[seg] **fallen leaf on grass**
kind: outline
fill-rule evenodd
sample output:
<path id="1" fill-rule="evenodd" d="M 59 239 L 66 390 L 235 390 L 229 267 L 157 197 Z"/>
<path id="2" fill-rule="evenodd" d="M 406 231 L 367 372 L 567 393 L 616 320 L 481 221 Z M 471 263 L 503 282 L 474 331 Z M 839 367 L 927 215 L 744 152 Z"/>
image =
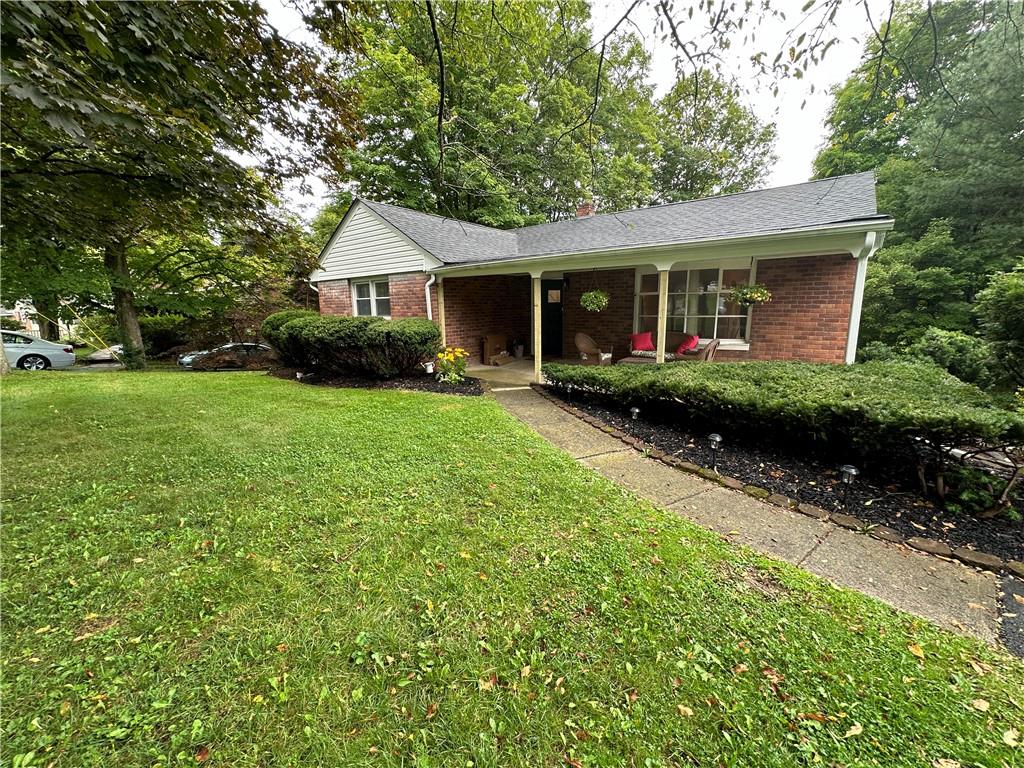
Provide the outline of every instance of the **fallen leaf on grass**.
<path id="1" fill-rule="evenodd" d="M 532 671 L 530 666 L 528 665 L 521 668 L 521 678 L 528 678 L 531 674 Z"/>
<path id="2" fill-rule="evenodd" d="M 209 759 L 210 755 L 210 751 L 208 747 L 204 746 L 196 752 L 195 759 L 197 763 L 201 763 L 205 762 Z"/>
<path id="3" fill-rule="evenodd" d="M 923 650 L 920 645 L 916 644 L 909 644 L 907 647 L 911 654 L 920 659 L 923 660 L 925 659 L 925 654 Z"/>
<path id="4" fill-rule="evenodd" d="M 749 668 L 746 664 L 741 663 L 733 667 L 732 672 L 737 675 L 747 672 Z"/>
<path id="5" fill-rule="evenodd" d="M 863 726 L 858 723 L 854 723 L 847 731 L 844 736 L 844 738 L 848 738 L 859 735 L 863 732 Z"/>
<path id="6" fill-rule="evenodd" d="M 438 703 L 431 703 L 428 707 L 426 711 L 426 719 L 432 719 L 437 713 L 438 707 Z"/>
<path id="7" fill-rule="evenodd" d="M 823 723 L 828 723 L 828 718 L 824 714 L 818 713 L 800 713 L 798 716 L 799 719 L 804 720 L 812 720 L 816 722 Z"/>
<path id="8" fill-rule="evenodd" d="M 987 664 L 971 659 L 970 658 L 969 663 L 973 670 L 979 675 L 984 675 L 991 671 L 991 666 Z"/>
<path id="9" fill-rule="evenodd" d="M 990 707 L 989 701 L 979 698 L 972 701 L 971 704 L 973 708 L 981 712 L 987 712 Z"/>
<path id="10" fill-rule="evenodd" d="M 932 764 L 933 768 L 960 768 L 961 765 L 959 761 L 945 758 L 940 758 L 933 761 Z"/>
<path id="11" fill-rule="evenodd" d="M 1015 747 L 1019 746 L 1020 732 L 1016 729 L 1009 729 L 1003 733 L 1002 740 L 1005 744 L 1011 747 Z"/>
<path id="12" fill-rule="evenodd" d="M 285 653 L 289 647 L 287 643 L 282 642 L 276 646 L 276 650 L 280 653 Z"/>
<path id="13" fill-rule="evenodd" d="M 677 709 L 680 715 L 686 717 L 693 716 L 694 713 L 692 709 L 682 704 L 677 705 Z"/>
<path id="14" fill-rule="evenodd" d="M 497 682 L 497 676 L 493 673 L 489 678 L 483 679 L 478 680 L 478 686 L 481 691 L 485 691 L 492 690 Z"/>

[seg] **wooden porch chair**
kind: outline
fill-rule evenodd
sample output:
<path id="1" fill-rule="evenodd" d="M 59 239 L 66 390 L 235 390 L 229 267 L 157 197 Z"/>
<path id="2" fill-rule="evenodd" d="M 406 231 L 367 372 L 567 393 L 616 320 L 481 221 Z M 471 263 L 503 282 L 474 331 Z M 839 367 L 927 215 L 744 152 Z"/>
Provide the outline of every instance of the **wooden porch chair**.
<path id="1" fill-rule="evenodd" d="M 582 362 L 591 365 L 611 365 L 612 359 L 612 352 L 611 348 L 606 352 L 601 350 L 593 339 L 584 333 L 576 333 L 574 340 Z"/>
<path id="2" fill-rule="evenodd" d="M 720 339 L 712 339 L 693 359 L 697 361 L 710 362 L 713 360 L 718 348 L 720 345 Z"/>

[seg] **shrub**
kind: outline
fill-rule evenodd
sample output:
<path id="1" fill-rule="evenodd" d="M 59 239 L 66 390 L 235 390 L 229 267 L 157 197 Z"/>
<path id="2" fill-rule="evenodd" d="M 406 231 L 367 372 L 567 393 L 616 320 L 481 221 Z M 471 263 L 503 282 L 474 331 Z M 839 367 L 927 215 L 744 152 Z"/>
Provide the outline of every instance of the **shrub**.
<path id="1" fill-rule="evenodd" d="M 949 331 L 934 327 L 929 327 L 922 336 L 907 349 L 907 356 L 932 362 L 963 381 L 981 386 L 987 386 L 992 380 L 989 365 L 992 357 L 989 345 L 983 340 L 959 331 Z"/>
<path id="2" fill-rule="evenodd" d="M 273 346 L 285 364 L 312 368 L 334 373 L 353 372 L 388 378 L 408 372 L 425 359 L 432 357 L 437 348 L 440 336 L 439 330 L 433 322 L 419 318 L 388 320 L 376 317 L 350 317 L 322 316 L 305 310 L 297 314 L 293 314 L 282 323 L 278 313 L 267 318 L 263 327 L 264 339 Z"/>
<path id="3" fill-rule="evenodd" d="M 438 354 L 436 362 L 437 368 L 436 378 L 440 382 L 450 384 L 457 384 L 462 382 L 465 378 L 467 366 L 468 352 L 460 347 L 447 347 Z"/>
<path id="4" fill-rule="evenodd" d="M 440 332 L 438 326 L 431 321 L 423 318 L 404 318 L 381 321 L 368 327 L 366 334 L 369 348 L 373 353 L 370 357 L 371 373 L 383 377 L 390 377 L 407 373 L 415 369 L 421 362 L 431 359 L 436 353 L 440 343 Z"/>
<path id="5" fill-rule="evenodd" d="M 944 470 L 947 449 L 972 440 L 988 444 L 1018 443 L 1024 440 L 1024 417 L 996 407 L 990 397 L 974 386 L 963 383 L 932 364 L 907 361 L 836 366 L 786 362 L 756 362 L 713 364 L 675 363 L 662 365 L 613 367 L 548 365 L 543 369 L 548 380 L 558 387 L 570 386 L 607 394 L 626 404 L 657 400 L 677 402 L 688 413 L 739 434 L 769 434 L 779 439 L 827 444 L 839 455 L 857 455 L 870 462 L 906 453 L 908 447 L 933 450 L 939 474 Z"/>
<path id="6" fill-rule="evenodd" d="M 289 347 L 286 343 L 282 332 L 285 325 L 294 320 L 301 318 L 316 318 L 320 317 L 319 313 L 310 310 L 298 309 L 290 309 L 271 314 L 263 322 L 261 328 L 261 337 L 277 351 L 282 363 L 289 366 L 298 366 L 303 364 L 300 349 Z"/>
<path id="7" fill-rule="evenodd" d="M 156 315 L 142 315 L 138 319 L 144 345 L 147 353 L 154 356 L 162 355 L 172 348 L 186 343 L 189 339 L 190 333 L 191 319 L 183 315 L 177 314 L 160 314 Z"/>
<path id="8" fill-rule="evenodd" d="M 863 363 L 877 361 L 892 361 L 900 358 L 900 353 L 896 348 L 882 341 L 872 341 L 860 347 L 857 354 L 857 363 Z"/>
<path id="9" fill-rule="evenodd" d="M 0 317 L 0 329 L 12 331 L 24 331 L 24 326 L 21 322 L 10 316 Z"/>

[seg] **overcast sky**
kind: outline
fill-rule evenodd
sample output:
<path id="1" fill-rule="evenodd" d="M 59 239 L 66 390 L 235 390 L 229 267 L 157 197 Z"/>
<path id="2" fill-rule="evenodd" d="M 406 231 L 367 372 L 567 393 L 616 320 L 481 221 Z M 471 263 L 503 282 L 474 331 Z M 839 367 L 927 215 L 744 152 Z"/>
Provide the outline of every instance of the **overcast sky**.
<path id="1" fill-rule="evenodd" d="M 864 39 L 871 33 L 865 5 L 878 21 L 888 9 L 889 0 L 846 0 L 835 19 L 835 33 L 839 40 L 820 65 L 814 66 L 803 80 L 789 79 L 781 82 L 778 96 L 773 95 L 768 84 L 755 82 L 747 60 L 756 49 L 736 40 L 728 63 L 736 69 L 731 73 L 746 90 L 747 101 L 762 119 L 776 124 L 778 132 L 776 151 L 778 159 L 766 182 L 766 187 L 805 182 L 812 174 L 811 163 L 824 139 L 824 119 L 831 101 L 828 89 L 844 80 L 859 62 Z M 676 76 L 673 48 L 657 39 L 654 31 L 653 12 L 646 4 L 633 13 L 635 25 L 629 25 L 629 30 L 644 37 L 647 49 L 652 52 L 652 79 L 659 96 L 670 87 Z M 758 31 L 757 48 L 770 51 L 769 59 L 780 49 L 803 4 L 803 0 L 777 0 L 776 5 L 781 8 L 792 8 L 792 18 L 787 21 L 772 20 L 763 24 Z M 311 39 L 297 13 L 281 0 L 262 0 L 272 23 L 285 37 Z M 591 3 L 595 36 L 601 36 L 620 19 L 632 0 L 597 0 Z M 288 193 L 289 207 L 309 219 L 324 202 L 325 186 L 317 179 L 308 179 L 314 194 L 302 196 L 294 186 Z"/>

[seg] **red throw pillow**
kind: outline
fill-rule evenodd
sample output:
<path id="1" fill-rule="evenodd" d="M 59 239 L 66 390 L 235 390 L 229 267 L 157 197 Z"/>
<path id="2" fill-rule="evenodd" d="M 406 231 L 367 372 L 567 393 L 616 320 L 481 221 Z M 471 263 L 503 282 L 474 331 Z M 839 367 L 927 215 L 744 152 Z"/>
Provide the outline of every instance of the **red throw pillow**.
<path id="1" fill-rule="evenodd" d="M 631 335 L 631 340 L 630 345 L 632 351 L 656 351 L 652 336 L 652 332 L 643 332 Z"/>
<path id="2" fill-rule="evenodd" d="M 689 351 L 696 349 L 699 341 L 699 337 L 695 335 L 685 334 L 681 343 L 676 350 L 676 355 L 681 355 Z"/>

